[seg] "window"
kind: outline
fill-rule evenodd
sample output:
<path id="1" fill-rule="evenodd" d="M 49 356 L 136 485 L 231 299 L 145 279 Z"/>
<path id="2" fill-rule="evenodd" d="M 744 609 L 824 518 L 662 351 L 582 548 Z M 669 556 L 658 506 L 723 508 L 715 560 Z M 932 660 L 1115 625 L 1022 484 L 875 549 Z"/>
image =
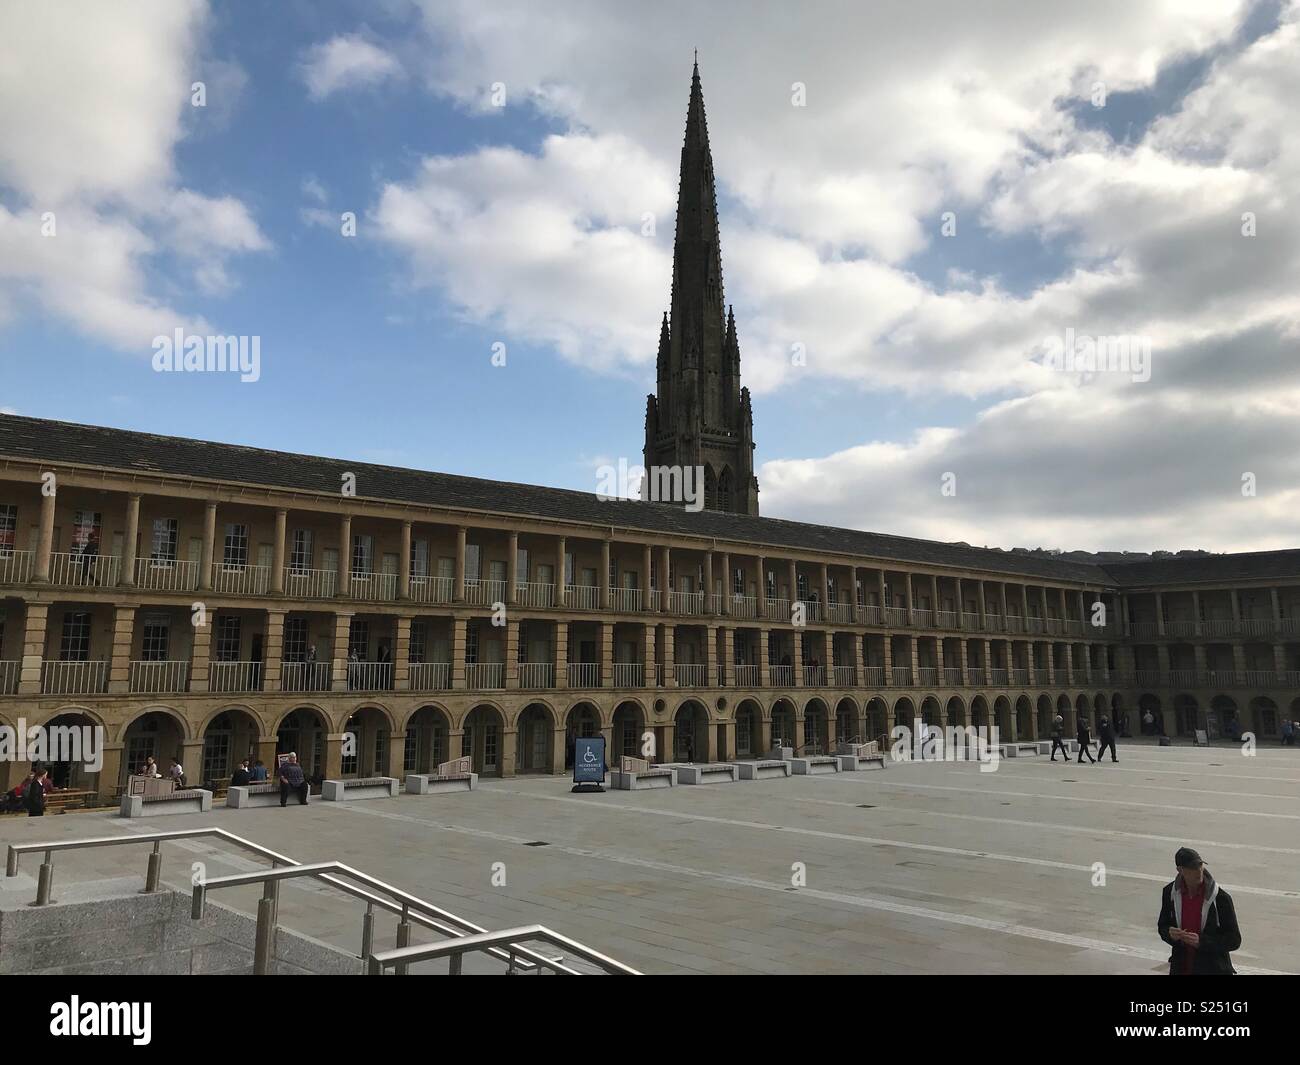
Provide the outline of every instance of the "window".
<path id="1" fill-rule="evenodd" d="M 517 663 L 527 663 L 528 659 L 527 654 L 527 642 L 528 638 L 526 621 L 521 621 L 519 625 L 519 631 L 517 649 Z"/>
<path id="2" fill-rule="evenodd" d="M 366 575 L 373 572 L 373 537 L 366 534 L 355 534 L 352 539 L 352 574 L 357 575 Z"/>
<path id="3" fill-rule="evenodd" d="M 164 661 L 168 660 L 170 618 L 166 615 L 150 615 L 145 617 L 142 629 L 142 645 L 141 656 L 143 661 Z"/>
<path id="4" fill-rule="evenodd" d="M 564 559 L 564 581 L 566 588 L 574 586 L 575 558 L 572 553 L 566 552 Z"/>
<path id="5" fill-rule="evenodd" d="M 12 504 L 0 504 L 0 558 L 10 558 L 13 554 L 15 545 L 17 518 L 17 506 Z"/>
<path id="6" fill-rule="evenodd" d="M 292 573 L 301 573 L 312 568 L 313 554 L 313 531 L 305 529 L 295 529 L 293 533 L 290 555 L 290 568 Z"/>
<path id="7" fill-rule="evenodd" d="M 438 559 L 437 572 L 437 577 L 441 579 L 450 580 L 454 579 L 455 566 L 455 562 L 454 558 L 448 557 L 441 557 Z"/>
<path id="8" fill-rule="evenodd" d="M 216 729 L 214 724 L 205 732 L 201 781 L 211 781 L 226 777 L 230 774 L 229 764 L 230 760 L 231 732 L 227 729 Z"/>
<path id="9" fill-rule="evenodd" d="M 768 570 L 765 576 L 765 594 L 768 599 L 776 599 L 776 581 L 774 571 Z"/>
<path id="10" fill-rule="evenodd" d="M 230 662 L 239 661 L 242 641 L 241 620 L 240 616 L 222 615 L 217 618 L 216 629 L 217 643 L 216 660 L 222 662 Z"/>
<path id="11" fill-rule="evenodd" d="M 528 583 L 529 575 L 529 553 L 527 549 L 523 548 L 519 548 L 517 552 L 517 573 L 516 578 L 518 583 Z"/>
<path id="12" fill-rule="evenodd" d="M 156 761 L 158 755 L 157 748 L 156 736 L 151 734 L 135 735 L 128 737 L 126 747 L 126 764 L 128 773 L 135 773 L 143 767 L 148 757 L 154 757 Z"/>
<path id="13" fill-rule="evenodd" d="M 659 589 L 658 576 L 658 561 L 652 557 L 650 567 L 650 587 L 652 591 Z"/>
<path id="14" fill-rule="evenodd" d="M 85 661 L 89 659 L 91 615 L 89 612 L 67 611 L 64 615 L 60 647 L 60 661 Z"/>
<path id="15" fill-rule="evenodd" d="M 411 576 L 414 580 L 427 578 L 429 571 L 429 541 L 422 539 L 411 541 L 411 550 L 409 563 Z"/>
<path id="16" fill-rule="evenodd" d="M 414 663 L 422 663 L 426 661 L 427 639 L 428 626 L 426 620 L 420 619 L 412 620 L 410 635 L 408 661 Z"/>
<path id="17" fill-rule="evenodd" d="M 153 520 L 152 527 L 152 542 L 150 558 L 153 562 L 169 565 L 175 562 L 177 557 L 178 529 L 178 523 L 177 519 L 158 518 Z"/>
<path id="18" fill-rule="evenodd" d="M 283 642 L 283 660 L 287 662 L 304 662 L 306 657 L 308 633 L 308 624 L 306 618 L 291 618 L 286 620 L 284 627 Z"/>
<path id="19" fill-rule="evenodd" d="M 809 583 L 806 575 L 798 574 L 796 578 L 796 593 L 798 600 L 806 602 L 809 600 Z"/>
<path id="20" fill-rule="evenodd" d="M 478 664 L 479 638 L 477 626 L 471 624 L 467 626 L 466 637 L 465 660 L 467 664 Z"/>
<path id="21" fill-rule="evenodd" d="M 581 574 L 583 587 L 593 587 L 597 585 L 597 571 L 593 568 L 582 568 Z"/>
<path id="22" fill-rule="evenodd" d="M 74 526 L 72 550 L 73 554 L 99 554 L 102 526 L 102 515 L 98 512 L 76 510 L 74 514 Z"/>
<path id="23" fill-rule="evenodd" d="M 369 649 L 369 621 L 353 617 L 349 634 L 349 659 L 354 653 L 359 661 L 366 661 Z"/>
<path id="24" fill-rule="evenodd" d="M 231 523 L 226 525 L 224 542 L 223 565 L 227 568 L 242 568 L 247 565 L 248 557 L 248 528 L 245 524 Z"/>
<path id="25" fill-rule="evenodd" d="M 608 586 L 611 588 L 618 588 L 618 565 L 616 560 L 611 558 L 609 567 L 608 580 Z"/>
<path id="26" fill-rule="evenodd" d="M 832 604 L 837 603 L 839 599 L 837 591 L 837 583 L 836 578 L 832 575 L 828 575 L 827 582 L 827 589 L 828 603 Z"/>
<path id="27" fill-rule="evenodd" d="M 733 571 L 733 594 L 743 596 L 745 592 L 745 573 L 743 567 L 736 567 Z"/>
<path id="28" fill-rule="evenodd" d="M 358 755 L 360 739 L 356 726 L 350 722 L 346 728 L 342 746 L 341 769 L 341 774 L 356 774 L 358 766 Z"/>
<path id="29" fill-rule="evenodd" d="M 465 552 L 465 580 L 470 581 L 477 581 L 481 579 L 481 547 L 476 544 L 467 544 Z"/>
<path id="30" fill-rule="evenodd" d="M 415 772 L 417 767 L 417 760 L 418 744 L 420 737 L 419 733 L 415 727 L 408 727 L 404 742 L 403 763 L 403 769 L 407 772 Z"/>
<path id="31" fill-rule="evenodd" d="M 377 730 L 375 735 L 374 752 L 374 759 L 372 772 L 377 775 L 381 775 L 387 772 L 386 763 L 388 735 L 387 730 Z"/>

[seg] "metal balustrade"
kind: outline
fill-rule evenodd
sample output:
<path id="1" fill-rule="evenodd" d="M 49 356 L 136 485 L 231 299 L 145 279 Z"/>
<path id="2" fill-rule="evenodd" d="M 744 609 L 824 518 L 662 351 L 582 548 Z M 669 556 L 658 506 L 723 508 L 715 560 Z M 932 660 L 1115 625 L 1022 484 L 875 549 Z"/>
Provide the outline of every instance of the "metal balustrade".
<path id="1" fill-rule="evenodd" d="M 703 663 L 674 663 L 674 676 L 678 687 L 703 687 L 707 685 L 707 665 Z"/>
<path id="2" fill-rule="evenodd" d="M 350 573 L 350 597 L 357 600 L 388 602 L 397 600 L 397 575 L 392 573 L 374 572 L 354 572 Z"/>
<path id="3" fill-rule="evenodd" d="M 642 975 L 638 972 L 580 943 L 539 924 L 534 924 L 492 933 L 465 936 L 435 944 L 401 947 L 383 952 L 369 954 L 367 958 L 368 975 L 381 975 L 391 966 L 398 975 L 404 973 L 407 966 L 419 962 L 447 958 L 449 975 L 461 975 L 465 954 L 498 949 L 507 945 L 516 950 L 520 942 L 541 941 L 560 948 L 572 956 L 595 966 L 608 975 Z M 560 967 L 565 973 L 573 973 L 571 969 Z"/>
<path id="4" fill-rule="evenodd" d="M 285 692 L 320 692 L 329 691 L 332 686 L 332 660 L 311 662 L 303 661 L 286 661 L 281 664 L 281 690 Z"/>
<path id="5" fill-rule="evenodd" d="M 1197 622 L 1189 620 L 1170 620 L 1165 622 L 1165 631 L 1166 635 L 1175 636 L 1192 635 L 1196 634 Z"/>
<path id="6" fill-rule="evenodd" d="M 222 594 L 249 596 L 262 596 L 268 593 L 270 572 L 269 567 L 253 565 L 229 565 L 222 562 L 214 562 L 212 572 L 212 591 Z"/>
<path id="7" fill-rule="evenodd" d="M 1025 631 L 1023 616 L 1007 614 L 1003 618 L 1003 631 L 1007 633 L 1021 633 Z"/>
<path id="8" fill-rule="evenodd" d="M 293 598 L 312 599 L 333 598 L 337 591 L 337 570 L 331 570 L 284 567 L 284 589 L 286 595 Z"/>
<path id="9" fill-rule="evenodd" d="M 1042 634 L 1045 630 L 1045 624 L 1043 619 L 1038 616 L 1031 615 L 1024 618 L 1024 631 L 1028 634 Z"/>
<path id="10" fill-rule="evenodd" d="M 736 686 L 741 687 L 757 688 L 761 685 L 760 666 L 754 664 L 736 664 L 735 668 Z"/>
<path id="11" fill-rule="evenodd" d="M 769 669 L 770 685 L 776 687 L 792 687 L 794 679 L 794 670 L 792 665 L 771 665 Z"/>
<path id="12" fill-rule="evenodd" d="M 120 559 L 115 555 L 106 555 L 72 552 L 57 552 L 50 555 L 50 584 L 67 587 L 115 587 L 118 582 Z"/>
<path id="13" fill-rule="evenodd" d="M 890 669 L 890 682 L 892 686 L 900 686 L 904 687 L 912 685 L 912 673 L 911 668 L 895 666 Z"/>
<path id="14" fill-rule="evenodd" d="M 569 688 L 596 688 L 601 686 L 601 663 L 569 662 L 567 666 L 567 680 Z"/>
<path id="15" fill-rule="evenodd" d="M 1238 631 L 1242 635 L 1263 635 L 1273 633 L 1275 626 L 1275 621 L 1271 618 L 1242 618 Z"/>
<path id="16" fill-rule="evenodd" d="M 922 686 L 933 686 L 938 684 L 938 667 L 926 667 L 924 666 L 917 669 L 918 684 Z"/>
<path id="17" fill-rule="evenodd" d="M 976 666 L 977 667 L 967 667 L 966 674 L 967 672 L 966 684 L 972 686 L 983 686 L 987 683 L 986 678 L 986 672 L 984 668 Z"/>
<path id="18" fill-rule="evenodd" d="M 790 623 L 791 617 L 790 601 L 786 599 L 769 597 L 764 602 L 764 616 L 768 619 L 786 623 Z"/>
<path id="19" fill-rule="evenodd" d="M 21 662 L 16 660 L 5 660 L 0 662 L 0 695 L 12 695 L 17 693 L 21 672 Z"/>
<path id="20" fill-rule="evenodd" d="M 1176 686 L 1195 686 L 1197 674 L 1194 669 L 1174 669 L 1169 671 L 1168 677 L 1171 685 Z"/>
<path id="21" fill-rule="evenodd" d="M 958 667 L 944 667 L 943 671 L 944 683 L 951 686 L 958 686 L 962 684 L 962 670 Z"/>
<path id="22" fill-rule="evenodd" d="M 196 561 L 168 560 L 148 558 L 137 558 L 135 569 L 135 581 L 137 589 L 144 591 L 191 591 L 197 589 L 198 585 L 200 564 Z"/>
<path id="23" fill-rule="evenodd" d="M 475 690 L 504 688 L 504 663 L 475 663 L 466 665 L 466 687 Z"/>
<path id="24" fill-rule="evenodd" d="M 98 694 L 106 691 L 109 668 L 109 662 L 104 660 L 64 661 L 49 660 L 42 662 L 41 679 L 41 691 L 45 694 Z"/>
<path id="25" fill-rule="evenodd" d="M 863 624 L 878 626 L 882 624 L 883 618 L 882 607 L 875 605 L 859 604 L 859 616 Z"/>
<path id="26" fill-rule="evenodd" d="M 571 609 L 588 610 L 594 611 L 600 608 L 600 590 L 598 586 L 576 585 L 567 585 L 567 604 Z"/>
<path id="27" fill-rule="evenodd" d="M 884 622 L 886 626 L 896 628 L 907 627 L 909 624 L 909 613 L 907 608 L 899 607 L 887 607 L 883 609 L 884 617 Z"/>
<path id="28" fill-rule="evenodd" d="M 638 588 L 611 588 L 611 601 L 612 609 L 621 612 L 640 612 L 642 608 L 642 590 Z"/>
<path id="29" fill-rule="evenodd" d="M 518 674 L 520 687 L 528 689 L 547 689 L 555 687 L 555 664 L 551 662 L 527 662 L 518 664 Z"/>
<path id="30" fill-rule="evenodd" d="M 1024 685 L 1029 683 L 1029 669 L 1021 668 L 1010 670 L 1010 683 L 1017 685 Z"/>
<path id="31" fill-rule="evenodd" d="M 129 663 L 129 688 L 132 693 L 147 694 L 163 694 L 182 693 L 187 691 L 189 662 L 182 660 L 161 661 L 155 660 L 136 660 Z"/>
<path id="32" fill-rule="evenodd" d="M 613 667 L 613 680 L 615 688 L 621 689 L 638 688 L 643 687 L 644 677 L 644 664 L 640 662 L 614 662 Z"/>
<path id="33" fill-rule="evenodd" d="M 1149 621 L 1134 621 L 1130 623 L 1130 631 L 1132 636 L 1139 637 L 1146 637 L 1153 636 L 1158 634 L 1158 626 L 1157 622 L 1153 620 Z"/>
<path id="34" fill-rule="evenodd" d="M 208 691 L 222 693 L 259 692 L 262 686 L 263 663 L 254 661 L 210 661 L 209 666 L 209 676 Z"/>
<path id="35" fill-rule="evenodd" d="M 408 684 L 411 691 L 431 691 L 446 690 L 451 687 L 451 664 L 447 662 L 408 662 Z"/>
<path id="36" fill-rule="evenodd" d="M 805 621 L 812 622 L 819 622 L 823 620 L 823 616 L 822 605 L 820 601 L 813 599 L 807 600 L 799 600 L 799 604 L 803 607 Z"/>
<path id="37" fill-rule="evenodd" d="M 824 687 L 827 683 L 826 667 L 818 665 L 807 665 L 803 667 L 803 685 L 809 687 Z"/>
<path id="38" fill-rule="evenodd" d="M 465 583 L 465 602 L 474 605 L 482 605 L 493 607 L 498 603 L 505 604 L 507 596 L 507 582 L 502 580 L 493 580 L 487 579 L 471 580 L 467 579 Z"/>
<path id="39" fill-rule="evenodd" d="M 664 663 L 655 663 L 654 669 L 655 685 L 658 687 L 665 687 L 665 682 L 666 671 Z"/>
<path id="40" fill-rule="evenodd" d="M 438 577 L 425 575 L 410 578 L 410 597 L 413 601 L 423 603 L 448 603 L 452 601 L 454 594 L 454 579 L 450 577 Z"/>
<path id="41" fill-rule="evenodd" d="M 349 691 L 385 691 L 393 689 L 393 666 L 391 662 L 349 660 L 346 664 L 347 668 L 347 685 Z"/>
<path id="42" fill-rule="evenodd" d="M 943 629 L 958 629 L 958 613 L 954 611 L 939 610 L 935 612 L 935 627 Z"/>
<path id="43" fill-rule="evenodd" d="M 555 604 L 555 584 L 547 583 L 531 582 L 529 583 L 517 583 L 516 588 L 516 601 L 518 606 L 534 608 L 549 608 Z"/>
<path id="44" fill-rule="evenodd" d="M 28 551 L 9 550 L 0 554 L 0 584 L 13 584 L 26 583 L 31 579 L 34 561 L 32 552 Z"/>
<path id="45" fill-rule="evenodd" d="M 872 687 L 880 687 L 885 685 L 885 670 L 883 666 L 865 666 L 863 672 L 864 676 L 863 681 L 865 686 Z"/>
<path id="46" fill-rule="evenodd" d="M 733 595 L 729 602 L 730 616 L 743 619 L 756 619 L 758 615 L 758 608 L 757 597 L 753 596 Z"/>
<path id="47" fill-rule="evenodd" d="M 704 613 L 704 593 L 699 591 L 693 592 L 669 591 L 668 596 L 668 609 L 670 613 L 696 615 Z"/>
<path id="48" fill-rule="evenodd" d="M 911 615 L 910 626 L 920 628 L 930 628 L 934 627 L 934 615 L 932 610 L 928 608 L 912 608 Z"/>
<path id="49" fill-rule="evenodd" d="M 1203 636 L 1225 636 L 1232 635 L 1235 627 L 1235 622 L 1231 619 L 1206 618 L 1201 624 Z"/>
<path id="50" fill-rule="evenodd" d="M 1134 675 L 1134 680 L 1137 685 L 1144 686 L 1159 686 L 1161 674 L 1158 670 L 1138 669 Z"/>

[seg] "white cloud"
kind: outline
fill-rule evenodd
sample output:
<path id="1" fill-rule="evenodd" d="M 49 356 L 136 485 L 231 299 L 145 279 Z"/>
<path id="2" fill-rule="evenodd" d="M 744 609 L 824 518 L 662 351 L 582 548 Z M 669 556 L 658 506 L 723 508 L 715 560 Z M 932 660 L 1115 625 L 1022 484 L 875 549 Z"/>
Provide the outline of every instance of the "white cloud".
<path id="1" fill-rule="evenodd" d="M 300 72 L 312 100 L 322 100 L 339 90 L 377 84 L 402 73 L 401 65 L 392 54 L 357 34 L 338 36 L 309 48 L 300 63 Z"/>

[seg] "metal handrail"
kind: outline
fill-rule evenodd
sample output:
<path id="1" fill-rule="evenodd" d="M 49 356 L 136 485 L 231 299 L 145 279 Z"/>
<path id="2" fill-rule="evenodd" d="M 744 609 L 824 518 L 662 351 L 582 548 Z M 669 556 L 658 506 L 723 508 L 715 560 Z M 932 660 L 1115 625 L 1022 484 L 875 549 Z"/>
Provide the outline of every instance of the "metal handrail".
<path id="1" fill-rule="evenodd" d="M 419 908 L 447 919 L 460 919 L 397 888 L 340 862 L 296 864 L 286 867 L 225 876 L 202 881 L 193 887 L 191 918 L 202 919 L 208 889 L 264 884 L 264 895 L 258 906 L 256 947 L 254 957 L 254 975 L 268 974 L 277 915 L 279 881 L 307 876 L 325 881 L 349 894 L 357 894 L 360 890 L 328 874 L 338 873 L 363 883 L 390 896 L 402 915 L 398 930 L 398 945 L 405 948 L 409 943 L 412 909 Z M 490 952 L 509 961 L 511 972 L 515 967 L 515 955 L 528 959 L 533 965 L 572 975 L 578 974 L 560 963 L 515 944 L 510 944 L 507 950 L 497 949 Z M 363 926 L 363 959 L 372 953 L 373 937 L 373 917 L 368 907 Z M 453 938 L 470 938 L 457 933 L 453 932 Z M 369 893 L 361 892 L 366 898 L 375 899 Z M 491 934 L 481 929 L 476 935 Z"/>
<path id="2" fill-rule="evenodd" d="M 191 829 L 40 843 L 10 844 L 8 848 L 6 877 L 18 876 L 20 855 L 40 851 L 46 854 L 38 876 L 37 906 L 49 905 L 53 878 L 52 851 L 153 842 L 154 848 L 150 855 L 144 892 L 151 893 L 158 890 L 161 876 L 161 843 L 190 838 L 216 837 L 271 860 L 273 869 L 278 865 L 298 867 L 301 863 L 221 828 L 210 827 Z M 318 877 L 348 894 L 367 902 L 367 926 L 372 919 L 371 911 L 375 906 L 396 914 L 404 914 L 408 920 L 453 937 L 485 933 L 481 926 L 412 896 L 406 895 L 406 907 L 327 874 Z M 494 951 L 495 956 L 513 966 L 530 971 L 539 964 L 551 967 L 551 961 L 522 947 L 513 954 L 503 950 Z M 399 890 L 383 884 L 390 893 Z"/>
<path id="3" fill-rule="evenodd" d="M 637 971 L 542 925 L 528 925 L 493 933 L 463 937 L 434 944 L 399 947 L 393 950 L 368 954 L 367 965 L 369 975 L 380 975 L 391 965 L 398 974 L 403 974 L 412 962 L 436 959 L 446 956 L 450 958 L 449 971 L 450 975 L 459 975 L 464 954 L 482 950 L 489 950 L 494 946 L 519 940 L 540 940 L 562 948 L 575 956 L 598 966 L 605 972 L 612 975 L 643 975 Z"/>

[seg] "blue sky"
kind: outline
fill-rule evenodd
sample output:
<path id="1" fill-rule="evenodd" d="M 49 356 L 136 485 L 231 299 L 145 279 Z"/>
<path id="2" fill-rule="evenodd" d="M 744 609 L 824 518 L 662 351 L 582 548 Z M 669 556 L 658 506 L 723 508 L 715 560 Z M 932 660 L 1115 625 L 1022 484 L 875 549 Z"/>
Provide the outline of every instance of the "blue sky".
<path id="1" fill-rule="evenodd" d="M 1183 354 L 1190 344 L 1231 346 L 1247 323 L 1282 345 L 1296 322 L 1294 304 L 1277 298 L 1296 262 L 1291 231 L 1263 235 L 1246 270 L 1225 252 L 1221 275 L 1192 274 L 1186 250 L 1210 231 L 1234 237 L 1242 205 L 1269 205 L 1280 218 L 1295 150 L 1272 116 L 1286 96 L 1295 11 L 1283 3 L 1207 5 L 1191 14 L 1106 6 L 1053 21 L 995 4 L 979 20 L 955 3 L 861 13 L 828 3 L 794 13 L 777 4 L 753 25 L 684 5 L 660 20 L 582 2 L 558 3 L 544 18 L 523 2 L 181 3 L 95 22 L 61 2 L 0 16 L 17 81 L 0 111 L 0 211 L 0 375 L 0 408 L 35 415 L 587 490 L 601 461 L 639 458 L 660 313 L 668 301 L 676 167 L 694 47 L 698 47 L 722 205 L 722 259 L 753 400 L 764 513 L 970 542 L 1095 548 L 1274 547 L 1294 540 L 1292 460 L 1258 448 L 1270 388 L 1245 369 L 1234 382 L 1251 399 L 1201 463 L 1178 406 L 1189 391 L 1215 392 L 1213 374 Z M 1145 392 L 1125 381 L 1047 378 L 1035 361 L 1040 338 L 1063 330 L 1153 335 L 1163 360 Z M 150 338 L 180 326 L 261 337 L 261 380 L 152 372 Z M 1269 493 L 1252 512 L 1235 506 L 1236 471 L 1260 468 Z M 932 488 L 948 469 L 980 491 L 945 503 Z M 66 46 L 38 68 L 27 41 L 54 35 Z M 1132 488 L 1132 453 L 1148 464 L 1153 493 Z M 33 226 L 53 209 L 60 232 L 36 244 Z M 205 81 L 207 107 L 188 106 L 191 81 Z M 339 235 L 340 212 L 356 212 L 357 237 Z M 810 351 L 807 368 L 789 365 L 792 342 Z M 496 81 L 509 88 L 504 108 L 486 102 Z M 791 107 L 793 82 L 807 85 L 807 107 Z M 946 210 L 959 218 L 955 237 L 938 231 Z M 507 344 L 507 367 L 491 365 L 493 343 Z M 1087 98 L 1098 79 L 1108 88 L 1104 108 Z M 654 236 L 639 232 L 644 212 L 656 216 Z"/>

